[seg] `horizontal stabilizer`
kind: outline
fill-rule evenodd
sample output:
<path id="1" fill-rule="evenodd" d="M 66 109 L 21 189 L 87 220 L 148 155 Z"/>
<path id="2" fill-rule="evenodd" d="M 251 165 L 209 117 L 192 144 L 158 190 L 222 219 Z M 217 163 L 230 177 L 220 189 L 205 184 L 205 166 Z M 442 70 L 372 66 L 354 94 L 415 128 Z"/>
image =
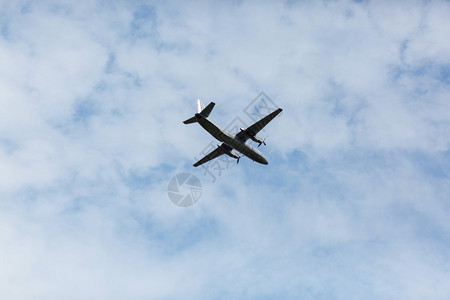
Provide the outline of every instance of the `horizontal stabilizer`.
<path id="1" fill-rule="evenodd" d="M 193 117 L 192 117 L 188 119 L 183 122 L 185 124 L 189 124 L 197 122 L 197 120 L 195 116 Z"/>
<path id="2" fill-rule="evenodd" d="M 212 101 L 208 106 L 201 111 L 200 114 L 206 118 L 208 117 L 215 105 L 214 101 L 213 103 Z"/>

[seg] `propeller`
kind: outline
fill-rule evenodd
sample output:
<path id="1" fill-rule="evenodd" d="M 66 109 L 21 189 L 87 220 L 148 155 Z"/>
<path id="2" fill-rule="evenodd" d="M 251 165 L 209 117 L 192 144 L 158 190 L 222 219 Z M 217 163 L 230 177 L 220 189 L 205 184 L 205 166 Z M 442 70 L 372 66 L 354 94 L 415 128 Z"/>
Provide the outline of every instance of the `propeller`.
<path id="1" fill-rule="evenodd" d="M 268 137 L 264 138 L 261 142 L 260 140 L 258 147 L 262 146 L 260 145 L 262 144 L 266 146 L 265 139 Z"/>
<path id="2" fill-rule="evenodd" d="M 237 165 L 239 163 L 240 157 L 238 157 L 237 160 Z"/>

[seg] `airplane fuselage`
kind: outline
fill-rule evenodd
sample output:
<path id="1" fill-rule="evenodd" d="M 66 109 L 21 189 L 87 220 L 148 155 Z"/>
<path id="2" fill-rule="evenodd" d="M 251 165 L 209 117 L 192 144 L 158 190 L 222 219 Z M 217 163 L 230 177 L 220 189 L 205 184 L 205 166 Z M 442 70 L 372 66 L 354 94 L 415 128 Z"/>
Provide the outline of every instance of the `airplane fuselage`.
<path id="1" fill-rule="evenodd" d="M 267 160 L 261 152 L 255 148 L 245 143 L 238 141 L 233 135 L 222 129 L 207 118 L 196 112 L 195 116 L 199 124 L 216 139 L 226 144 L 244 155 L 257 162 L 263 164 L 268 164 Z"/>

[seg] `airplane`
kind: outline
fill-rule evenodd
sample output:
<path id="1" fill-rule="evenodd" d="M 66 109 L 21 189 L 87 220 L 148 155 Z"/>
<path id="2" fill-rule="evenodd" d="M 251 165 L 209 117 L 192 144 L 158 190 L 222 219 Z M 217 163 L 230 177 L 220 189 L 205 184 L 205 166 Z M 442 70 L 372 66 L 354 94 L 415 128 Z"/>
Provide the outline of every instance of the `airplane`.
<path id="1" fill-rule="evenodd" d="M 226 131 L 215 124 L 210 120 L 208 118 L 216 103 L 212 102 L 207 106 L 205 107 L 200 99 L 197 100 L 197 113 L 192 117 L 182 123 L 187 124 L 198 123 L 215 138 L 223 143 L 217 146 L 217 148 L 198 161 L 192 166 L 197 167 L 207 162 L 224 154 L 236 159 L 238 164 L 241 157 L 236 151 L 261 164 L 267 165 L 268 161 L 260 151 L 245 142 L 250 139 L 258 144 L 258 148 L 262 144 L 266 145 L 265 141 L 256 134 L 261 130 L 273 119 L 283 110 L 279 108 L 247 128 L 240 128 L 240 132 L 234 135 Z"/>

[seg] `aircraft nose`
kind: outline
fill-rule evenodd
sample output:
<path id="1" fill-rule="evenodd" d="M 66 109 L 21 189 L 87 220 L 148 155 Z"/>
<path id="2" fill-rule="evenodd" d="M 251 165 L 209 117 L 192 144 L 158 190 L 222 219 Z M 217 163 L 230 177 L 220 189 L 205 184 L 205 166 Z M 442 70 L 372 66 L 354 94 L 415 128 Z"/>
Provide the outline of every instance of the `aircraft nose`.
<path id="1" fill-rule="evenodd" d="M 265 165 L 269 164 L 268 163 L 267 159 L 265 157 L 261 157 L 261 163 Z"/>

